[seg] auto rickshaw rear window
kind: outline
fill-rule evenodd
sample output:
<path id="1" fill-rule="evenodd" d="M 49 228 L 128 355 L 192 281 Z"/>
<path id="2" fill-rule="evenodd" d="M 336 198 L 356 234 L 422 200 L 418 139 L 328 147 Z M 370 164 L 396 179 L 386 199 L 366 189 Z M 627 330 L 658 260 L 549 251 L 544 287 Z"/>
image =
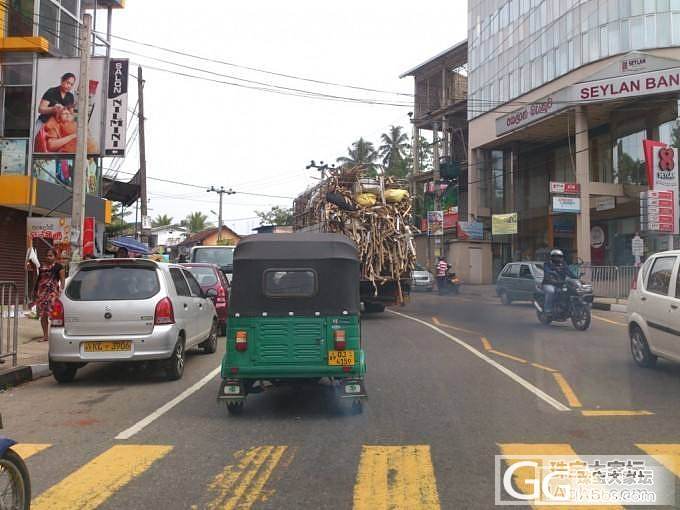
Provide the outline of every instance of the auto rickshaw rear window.
<path id="1" fill-rule="evenodd" d="M 315 295 L 317 291 L 317 277 L 315 271 L 308 269 L 273 269 L 264 271 L 263 286 L 264 294 L 269 297 L 311 297 Z"/>

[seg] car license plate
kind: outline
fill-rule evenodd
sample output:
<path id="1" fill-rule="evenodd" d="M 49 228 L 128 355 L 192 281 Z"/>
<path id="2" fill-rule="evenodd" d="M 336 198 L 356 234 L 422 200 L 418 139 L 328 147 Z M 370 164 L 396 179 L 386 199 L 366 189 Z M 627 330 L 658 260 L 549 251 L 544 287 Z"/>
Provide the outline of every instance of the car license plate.
<path id="1" fill-rule="evenodd" d="M 339 366 L 351 366 L 355 364 L 354 351 L 352 350 L 347 351 L 333 350 L 328 350 L 328 365 Z"/>
<path id="2" fill-rule="evenodd" d="M 84 342 L 84 352 L 107 352 L 130 351 L 132 342 L 130 341 L 112 341 L 108 342 Z"/>

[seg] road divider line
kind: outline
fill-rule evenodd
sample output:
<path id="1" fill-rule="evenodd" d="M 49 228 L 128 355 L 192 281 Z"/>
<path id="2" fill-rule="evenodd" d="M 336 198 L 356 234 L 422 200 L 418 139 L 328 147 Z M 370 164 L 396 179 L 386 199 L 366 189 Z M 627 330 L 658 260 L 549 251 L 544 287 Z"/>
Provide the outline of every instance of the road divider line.
<path id="1" fill-rule="evenodd" d="M 150 468 L 153 463 L 162 458 L 171 450 L 173 446 L 153 445 L 115 445 L 68 476 L 33 500 L 31 506 L 32 510 L 93 510 L 99 507 L 117 491 L 136 477 L 140 475 Z"/>
<path id="2" fill-rule="evenodd" d="M 556 370 L 551 368 L 544 365 L 542 365 L 538 363 L 531 363 L 531 366 L 550 372 L 559 372 Z"/>
<path id="3" fill-rule="evenodd" d="M 502 357 L 513 360 L 517 362 L 525 364 L 528 363 L 527 360 L 524 359 L 516 356 L 492 349 L 487 351 Z"/>
<path id="4" fill-rule="evenodd" d="M 584 416 L 594 417 L 603 416 L 650 416 L 655 414 L 651 411 L 643 410 L 582 410 L 581 413 Z"/>
<path id="5" fill-rule="evenodd" d="M 435 331 L 464 348 L 502 373 L 554 408 L 559 411 L 570 411 L 570 408 L 566 406 L 537 387 L 528 381 L 483 353 L 462 340 L 425 321 L 415 317 L 391 310 L 389 312 L 400 317 L 417 322 Z"/>
<path id="6" fill-rule="evenodd" d="M 376 446 L 364 445 L 362 449 L 353 498 L 353 510 L 391 509 L 396 510 L 418 509 L 425 510 L 440 510 L 440 503 L 429 445 Z"/>
<path id="7" fill-rule="evenodd" d="M 486 351 L 491 351 L 493 348 L 490 342 L 486 337 L 482 336 L 480 338 L 483 346 Z"/>
<path id="8" fill-rule="evenodd" d="M 218 474 L 209 486 L 209 491 L 217 493 L 207 506 L 208 510 L 248 510 L 265 495 L 263 491 L 265 485 L 287 449 L 287 446 L 259 446 L 235 453 L 237 464 L 227 465 L 222 472 Z"/>
<path id="9" fill-rule="evenodd" d="M 568 402 L 571 407 L 583 407 L 580 401 L 573 390 L 564 377 L 560 372 L 553 372 L 552 374 L 563 393 Z"/>
<path id="10" fill-rule="evenodd" d="M 53 445 L 46 443 L 19 443 L 12 446 L 12 448 L 21 458 L 25 460 L 38 453 L 48 448 Z"/>
<path id="11" fill-rule="evenodd" d="M 635 446 L 654 458 L 658 462 L 672 472 L 676 477 L 680 477 L 680 444 L 636 444 Z"/>
<path id="12" fill-rule="evenodd" d="M 203 378 L 156 410 L 127 429 L 119 433 L 115 438 L 118 440 L 126 440 L 138 433 L 151 423 L 169 411 L 184 400 L 199 390 L 220 373 L 221 367 L 218 366 Z"/>
<path id="13" fill-rule="evenodd" d="M 444 327 L 454 330 L 472 334 L 479 335 L 480 333 L 475 331 L 443 323 L 438 320 L 436 316 L 432 318 L 433 321 L 437 326 Z"/>
<path id="14" fill-rule="evenodd" d="M 608 319 L 600 316 L 596 314 L 592 314 L 593 317 L 601 321 L 616 325 L 625 327 L 627 325 L 626 324 Z"/>

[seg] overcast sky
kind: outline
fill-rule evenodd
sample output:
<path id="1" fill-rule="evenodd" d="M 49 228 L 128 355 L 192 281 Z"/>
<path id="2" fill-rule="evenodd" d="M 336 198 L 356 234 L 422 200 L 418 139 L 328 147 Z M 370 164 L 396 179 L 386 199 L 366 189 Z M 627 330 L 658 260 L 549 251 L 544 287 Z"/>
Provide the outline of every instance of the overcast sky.
<path id="1" fill-rule="evenodd" d="M 409 98 L 384 93 L 366 92 L 293 80 L 196 60 L 113 39 L 114 55 L 130 57 L 131 62 L 144 64 L 148 176 L 168 179 L 204 186 L 216 185 L 240 191 L 293 197 L 314 182 L 305 168 L 310 159 L 330 161 L 345 153 L 351 142 L 362 136 L 379 145 L 379 135 L 392 124 L 404 125 L 411 132 L 407 114 L 413 107 L 355 104 L 286 96 L 183 77 L 155 70 L 147 66 L 170 68 L 193 75 L 202 73 L 116 51 L 126 49 L 149 56 L 241 78 L 336 95 L 401 102 Z M 112 34 L 184 52 L 281 73 L 389 91 L 412 93 L 412 78 L 399 79 L 398 75 L 466 37 L 466 0 L 431 1 L 424 5 L 400 0 L 288 1 L 245 1 L 129 0 L 125 9 L 114 12 Z M 194 210 L 202 210 L 216 223 L 217 195 L 195 188 L 149 180 L 150 215 L 168 214 L 178 221 Z M 267 210 L 273 205 L 291 206 L 292 200 L 235 194 L 224 198 L 224 222 L 242 234 L 259 224 L 253 210 Z M 120 170 L 134 173 L 139 166 L 136 141 Z M 136 83 L 131 81 L 130 108 L 137 102 Z M 105 15 L 100 11 L 96 29 L 105 31 Z M 214 80 L 235 81 L 213 75 Z M 130 70 L 136 75 L 136 64 Z"/>

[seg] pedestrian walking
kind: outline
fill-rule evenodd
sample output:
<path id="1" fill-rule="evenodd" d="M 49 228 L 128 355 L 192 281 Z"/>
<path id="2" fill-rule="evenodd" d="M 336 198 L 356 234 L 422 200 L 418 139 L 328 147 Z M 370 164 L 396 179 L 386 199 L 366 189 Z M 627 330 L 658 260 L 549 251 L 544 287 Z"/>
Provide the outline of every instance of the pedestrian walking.
<path id="1" fill-rule="evenodd" d="M 443 256 L 439 258 L 438 263 L 436 267 L 438 287 L 438 290 L 441 295 L 444 292 L 446 284 L 446 277 L 447 271 L 449 266 L 444 257 Z"/>
<path id="2" fill-rule="evenodd" d="M 48 341 L 49 321 L 49 317 L 55 301 L 59 296 L 61 291 L 64 287 L 65 277 L 65 272 L 64 268 L 56 259 L 57 255 L 56 250 L 50 248 L 46 254 L 45 261 L 38 271 L 38 275 L 34 289 L 34 300 L 43 331 L 43 337 L 41 341 Z"/>

